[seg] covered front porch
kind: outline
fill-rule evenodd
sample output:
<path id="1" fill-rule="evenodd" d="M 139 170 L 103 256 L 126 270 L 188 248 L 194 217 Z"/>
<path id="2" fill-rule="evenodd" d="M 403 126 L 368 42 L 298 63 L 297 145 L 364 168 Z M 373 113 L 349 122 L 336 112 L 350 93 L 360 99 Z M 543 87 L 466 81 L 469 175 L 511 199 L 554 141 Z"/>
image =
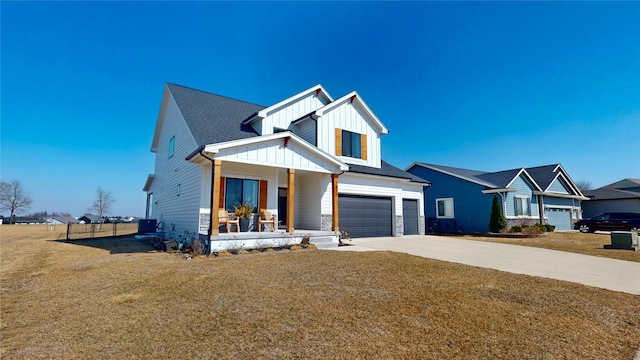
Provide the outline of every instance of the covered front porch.
<path id="1" fill-rule="evenodd" d="M 338 178 L 348 167 L 337 159 L 322 152 L 290 133 L 284 133 L 266 137 L 255 138 L 203 148 L 188 160 L 200 164 L 202 172 L 202 188 L 200 192 L 199 231 L 200 237 L 210 241 L 210 252 L 237 247 L 252 248 L 273 246 L 277 247 L 299 243 L 307 233 L 316 238 L 329 239 L 337 244 L 339 235 L 338 210 Z M 225 216 L 234 217 L 234 207 L 245 203 L 253 208 L 249 231 L 240 232 L 235 223 L 227 224 Z M 279 226 L 274 229 L 269 225 L 261 225 L 258 221 L 259 213 L 267 211 L 274 215 Z"/>
<path id="2" fill-rule="evenodd" d="M 301 230 L 295 230 L 291 233 L 283 230 L 277 230 L 273 232 L 254 232 L 224 233 L 210 237 L 209 248 L 209 253 L 225 250 L 250 249 L 257 249 L 270 247 L 275 248 L 287 246 L 301 243 L 303 238 L 307 237 L 311 243 L 321 248 L 330 247 L 337 247 L 339 244 L 340 233 L 335 231 Z"/>

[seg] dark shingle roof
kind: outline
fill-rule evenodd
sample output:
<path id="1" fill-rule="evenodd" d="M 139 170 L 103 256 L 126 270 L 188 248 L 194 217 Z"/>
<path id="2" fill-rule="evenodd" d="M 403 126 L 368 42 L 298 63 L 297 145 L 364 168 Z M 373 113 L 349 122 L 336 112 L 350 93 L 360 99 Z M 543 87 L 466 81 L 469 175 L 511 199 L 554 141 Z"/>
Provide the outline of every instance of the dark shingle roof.
<path id="1" fill-rule="evenodd" d="M 550 165 L 536 167 L 526 168 L 526 170 L 533 178 L 540 187 L 544 190 L 548 188 L 555 178 L 558 172 L 552 172 L 560 164 L 554 164 Z"/>
<path id="2" fill-rule="evenodd" d="M 593 190 L 587 190 L 583 193 L 592 200 L 602 200 L 625 199 L 633 199 L 635 198 L 640 199 L 640 192 L 629 191 L 617 189 L 606 188 L 602 188 Z"/>
<path id="3" fill-rule="evenodd" d="M 623 180 L 607 185 L 597 189 L 584 191 L 585 195 L 589 197 L 593 200 L 601 200 L 624 199 L 632 199 L 636 198 L 640 199 L 640 179 L 623 179 Z"/>
<path id="4" fill-rule="evenodd" d="M 495 185 L 499 188 L 505 188 L 518 173 L 522 169 L 512 169 L 510 170 L 506 170 L 497 172 L 487 173 L 476 176 L 477 178 Z"/>
<path id="5" fill-rule="evenodd" d="M 496 188 L 503 188 L 507 186 L 520 171 L 521 168 L 507 170 L 495 172 L 485 172 L 458 168 L 424 163 L 417 163 L 453 174 L 457 176 L 486 184 L 490 184 Z M 547 188 L 555 178 L 557 173 L 552 171 L 559 165 L 557 164 L 536 167 L 524 168 L 533 179 L 543 190 Z"/>
<path id="6" fill-rule="evenodd" d="M 266 107 L 263 106 L 214 94 L 174 84 L 166 83 L 195 139 L 199 146 L 259 136 L 251 126 L 242 124 L 242 121 Z"/>
<path id="7" fill-rule="evenodd" d="M 409 179 L 413 182 L 425 183 L 429 183 L 429 182 L 419 177 L 398 168 L 388 163 L 381 159 L 381 168 L 375 168 L 361 165 L 349 164 L 349 172 L 389 177 L 405 179 Z"/>

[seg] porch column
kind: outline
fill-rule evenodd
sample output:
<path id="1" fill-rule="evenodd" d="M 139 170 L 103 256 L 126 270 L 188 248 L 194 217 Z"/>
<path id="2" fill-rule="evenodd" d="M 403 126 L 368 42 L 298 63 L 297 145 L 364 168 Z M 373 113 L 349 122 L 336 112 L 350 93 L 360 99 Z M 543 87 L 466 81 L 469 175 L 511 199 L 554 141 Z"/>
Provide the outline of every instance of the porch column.
<path id="1" fill-rule="evenodd" d="M 332 231 L 339 231 L 339 215 L 338 210 L 339 212 L 338 193 L 338 174 L 331 174 L 332 188 Z"/>
<path id="2" fill-rule="evenodd" d="M 286 231 L 289 233 L 294 233 L 294 201 L 295 179 L 295 169 L 287 169 L 288 178 L 287 185 L 288 183 L 287 192 L 287 214 Z"/>
<path id="3" fill-rule="evenodd" d="M 150 206 L 150 197 L 151 199 L 150 193 L 147 192 L 146 206 L 145 215 L 145 219 L 149 219 L 150 211 L 149 212 Z"/>
<path id="4" fill-rule="evenodd" d="M 219 235 L 219 217 L 218 210 L 219 212 L 220 190 L 220 180 L 222 161 L 217 159 L 212 162 L 212 187 L 211 192 L 210 215 L 210 232 L 209 236 L 215 235 Z"/>

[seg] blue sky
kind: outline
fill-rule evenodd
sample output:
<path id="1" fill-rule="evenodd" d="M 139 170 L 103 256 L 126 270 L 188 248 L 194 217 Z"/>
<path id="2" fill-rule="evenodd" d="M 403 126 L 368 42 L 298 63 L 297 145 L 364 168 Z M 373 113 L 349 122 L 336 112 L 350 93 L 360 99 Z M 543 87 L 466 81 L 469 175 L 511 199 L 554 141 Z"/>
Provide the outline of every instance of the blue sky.
<path id="1" fill-rule="evenodd" d="M 141 190 L 148 174 L 154 172 L 154 154 L 149 151 L 165 82 L 171 82 L 268 106 L 320 82 L 335 99 L 355 89 L 391 132 L 382 139 L 383 159 L 403 169 L 415 161 L 489 171 L 561 163 L 574 180 L 589 180 L 595 188 L 625 178 L 640 178 L 640 2 L 278 2 L 238 3 L 214 2 L 0 2 L 1 29 L 1 157 L 0 178 L 20 180 L 34 200 L 30 211 L 68 212 L 79 217 L 91 206 L 98 186 L 111 191 L 115 199 L 112 214 L 143 216 L 146 196 Z"/>

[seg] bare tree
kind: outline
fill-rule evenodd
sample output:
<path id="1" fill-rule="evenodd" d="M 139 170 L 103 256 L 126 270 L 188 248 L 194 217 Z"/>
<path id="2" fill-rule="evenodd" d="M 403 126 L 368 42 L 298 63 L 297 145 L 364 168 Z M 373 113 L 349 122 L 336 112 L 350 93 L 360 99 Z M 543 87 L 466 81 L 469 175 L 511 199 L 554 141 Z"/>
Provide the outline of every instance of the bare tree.
<path id="1" fill-rule="evenodd" d="M 581 192 L 583 192 L 592 188 L 592 186 L 591 182 L 587 180 L 582 179 L 578 181 L 575 184 Z"/>
<path id="2" fill-rule="evenodd" d="M 110 211 L 112 205 L 115 200 L 112 196 L 111 192 L 98 187 L 97 192 L 97 197 L 92 206 L 89 210 L 94 210 L 98 213 L 97 215 L 102 219 L 104 215 Z"/>
<path id="3" fill-rule="evenodd" d="M 10 210 L 10 219 L 9 217 L 10 224 L 13 223 L 15 213 L 25 211 L 30 207 L 32 200 L 22 185 L 19 180 L 12 180 L 8 182 L 0 181 L 0 210 Z"/>

